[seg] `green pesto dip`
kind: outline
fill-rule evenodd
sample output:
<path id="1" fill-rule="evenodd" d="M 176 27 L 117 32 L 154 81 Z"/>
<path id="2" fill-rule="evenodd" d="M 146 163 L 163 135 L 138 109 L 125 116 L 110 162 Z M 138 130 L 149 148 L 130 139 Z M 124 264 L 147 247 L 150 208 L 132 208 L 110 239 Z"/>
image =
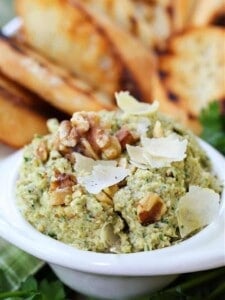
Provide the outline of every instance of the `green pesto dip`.
<path id="1" fill-rule="evenodd" d="M 50 134 L 45 136 L 36 136 L 31 143 L 24 148 L 23 161 L 20 171 L 17 186 L 17 194 L 19 206 L 24 217 L 39 231 L 53 238 L 80 249 L 101 252 L 126 253 L 151 250 L 166 247 L 182 241 L 175 212 L 180 198 L 188 191 L 190 185 L 212 189 L 219 194 L 221 189 L 217 178 L 212 175 L 210 161 L 192 134 L 177 123 L 155 111 L 150 113 L 135 115 L 119 112 L 109 112 L 103 111 L 96 113 L 76 113 L 70 121 L 65 121 L 59 124 L 57 120 L 49 120 Z M 173 161 L 168 165 L 157 168 L 150 165 L 143 168 L 132 162 L 127 151 L 127 144 L 135 146 L 140 145 L 141 136 L 151 139 L 170 136 L 172 134 L 181 141 L 187 141 L 184 159 L 177 161 Z M 79 178 L 75 167 L 76 161 L 76 152 L 86 157 L 90 157 L 94 160 L 115 160 L 118 166 L 129 170 L 129 174 L 122 180 L 95 193 L 90 192 Z M 143 212 L 142 199 L 146 199 L 146 195 L 153 195 L 161 200 L 157 203 L 163 205 L 163 209 L 156 205 L 159 210 L 157 217 L 152 210 Z M 144 222 L 142 219 L 147 213 L 147 218 Z M 149 220 L 148 213 L 153 215 Z"/>

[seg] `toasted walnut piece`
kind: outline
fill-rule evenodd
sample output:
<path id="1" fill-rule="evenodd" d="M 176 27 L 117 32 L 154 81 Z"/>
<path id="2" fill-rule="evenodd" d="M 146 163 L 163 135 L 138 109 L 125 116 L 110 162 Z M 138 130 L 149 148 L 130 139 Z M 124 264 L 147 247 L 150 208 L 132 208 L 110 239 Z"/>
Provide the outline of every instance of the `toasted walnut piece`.
<path id="1" fill-rule="evenodd" d="M 66 188 L 71 187 L 75 184 L 76 184 L 76 180 L 75 176 L 71 174 L 61 173 L 57 170 L 55 170 L 55 177 L 56 179 L 51 182 L 50 185 L 50 191 L 55 191 L 57 189 L 62 189 Z"/>
<path id="2" fill-rule="evenodd" d="M 65 204 L 65 202 L 66 196 L 71 195 L 72 191 L 72 189 L 71 187 L 67 187 L 67 188 L 60 189 L 56 189 L 56 190 L 51 192 L 50 195 L 50 199 L 52 207 L 53 206 L 61 205 Z"/>
<path id="3" fill-rule="evenodd" d="M 117 131 L 115 135 L 119 141 L 122 149 L 124 149 L 126 148 L 126 144 L 131 144 L 131 145 L 135 143 L 139 140 L 139 137 L 126 128 L 122 127 L 121 129 Z"/>
<path id="4" fill-rule="evenodd" d="M 76 185 L 74 188 L 73 194 L 73 198 L 77 198 L 81 197 L 84 193 L 84 192 L 81 186 L 80 185 Z"/>
<path id="5" fill-rule="evenodd" d="M 149 224 L 153 223 L 161 219 L 162 215 L 166 212 L 166 206 L 164 202 L 157 193 L 149 193 L 149 194 L 144 197 L 144 198 L 140 200 L 137 206 L 137 212 L 138 218 L 141 224 L 145 226 Z"/>
<path id="6" fill-rule="evenodd" d="M 57 170 L 55 170 L 55 175 L 56 179 L 51 182 L 49 191 L 50 193 L 51 205 L 55 206 L 56 205 L 60 205 L 65 204 L 65 202 L 66 196 L 71 195 L 73 191 L 72 187 L 76 184 L 76 178 L 71 174 L 61 173 Z"/>
<path id="7" fill-rule="evenodd" d="M 76 151 L 81 153 L 89 157 L 96 159 L 113 159 L 118 158 L 121 153 L 121 146 L 119 141 L 116 136 L 112 136 L 107 129 L 103 127 L 100 123 L 100 117 L 96 113 L 88 112 L 81 112 L 79 113 L 74 113 L 70 121 L 63 121 L 59 126 L 58 133 L 55 139 L 54 147 L 62 153 L 65 154 L 71 153 L 72 151 Z"/>
<path id="8" fill-rule="evenodd" d="M 43 162 L 47 161 L 48 157 L 48 153 L 49 155 L 46 142 L 42 140 L 38 145 L 35 152 L 36 157 L 42 161 Z"/>
<path id="9" fill-rule="evenodd" d="M 164 136 L 164 134 L 162 126 L 160 121 L 156 121 L 155 125 L 153 129 L 153 137 L 155 138 L 159 138 Z"/>
<path id="10" fill-rule="evenodd" d="M 81 135 L 85 133 L 89 130 L 90 126 L 89 121 L 87 117 L 87 113 L 77 112 L 75 112 L 72 117 L 71 120 L 72 125 L 75 127 L 78 134 L 79 135 Z"/>
<path id="11" fill-rule="evenodd" d="M 78 134 L 75 127 L 74 128 L 70 122 L 71 121 L 64 120 L 66 121 L 62 121 L 59 127 L 58 133 L 59 135 L 59 140 L 62 145 L 68 147 L 75 147 L 77 143 L 78 135 Z"/>
<path id="12" fill-rule="evenodd" d="M 100 125 L 100 116 L 95 112 L 87 112 L 87 118 L 89 121 L 90 127 L 95 127 Z"/>
<path id="13" fill-rule="evenodd" d="M 72 127 L 70 121 L 65 120 L 61 122 L 58 129 L 59 136 L 60 140 L 62 140 L 68 137 L 70 131 Z"/>
<path id="14" fill-rule="evenodd" d="M 112 206 L 113 202 L 112 203 L 112 198 L 103 191 L 102 191 L 96 195 L 95 196 L 98 201 L 103 205 Z"/>
<path id="15" fill-rule="evenodd" d="M 128 161 L 126 157 L 121 157 L 118 162 L 118 166 L 120 167 L 127 168 L 128 166 Z"/>
<path id="16" fill-rule="evenodd" d="M 101 128 L 95 128 L 97 129 L 93 132 L 94 136 L 95 142 L 100 149 L 103 149 L 110 145 L 110 136 Z"/>
<path id="17" fill-rule="evenodd" d="M 81 140 L 80 138 L 80 152 L 84 154 L 86 156 L 92 158 L 96 160 L 100 159 L 99 158 L 97 151 L 93 148 L 91 144 L 86 138 L 82 138 Z"/>
<path id="18" fill-rule="evenodd" d="M 115 184 L 115 185 L 105 188 L 104 191 L 108 196 L 112 198 L 116 192 L 117 192 L 119 188 L 118 185 Z"/>
<path id="19" fill-rule="evenodd" d="M 110 144 L 106 147 L 102 149 L 102 158 L 105 159 L 115 159 L 119 157 L 121 153 L 121 146 L 118 140 L 115 136 L 110 136 Z"/>

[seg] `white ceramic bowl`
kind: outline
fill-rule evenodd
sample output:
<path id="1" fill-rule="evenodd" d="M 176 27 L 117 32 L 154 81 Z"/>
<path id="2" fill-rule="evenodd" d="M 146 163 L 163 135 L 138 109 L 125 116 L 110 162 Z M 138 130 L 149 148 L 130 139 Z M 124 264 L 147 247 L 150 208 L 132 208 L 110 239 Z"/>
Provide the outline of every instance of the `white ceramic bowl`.
<path id="1" fill-rule="evenodd" d="M 176 245 L 162 249 L 152 251 L 129 254 L 107 254 L 84 251 L 76 249 L 53 239 L 40 233 L 24 220 L 20 213 L 16 204 L 15 193 L 15 184 L 18 174 L 18 169 L 21 162 L 22 154 L 20 150 L 6 159 L 0 162 L 0 184 L 1 188 L 0 197 L 0 236 L 15 245 L 29 253 L 47 262 L 52 268 L 60 279 L 68 286 L 84 294 L 105 299 L 129 299 L 152 292 L 161 288 L 168 284 L 176 278 L 178 274 L 203 270 L 224 266 L 225 264 L 225 237 L 224 233 L 225 207 L 225 191 L 223 191 L 220 212 L 217 219 L 199 233 L 188 239 Z M 214 170 L 225 184 L 225 158 L 205 142 L 201 142 L 202 146 L 208 154 L 212 161 Z"/>

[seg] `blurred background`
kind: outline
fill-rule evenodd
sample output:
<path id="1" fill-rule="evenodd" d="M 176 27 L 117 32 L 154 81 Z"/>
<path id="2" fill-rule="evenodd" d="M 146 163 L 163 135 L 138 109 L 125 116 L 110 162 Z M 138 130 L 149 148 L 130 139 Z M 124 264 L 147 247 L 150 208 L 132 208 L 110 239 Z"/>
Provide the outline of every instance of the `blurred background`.
<path id="1" fill-rule="evenodd" d="M 0 27 L 2 26 L 9 20 L 14 16 L 13 4 L 13 0 L 0 0 Z"/>

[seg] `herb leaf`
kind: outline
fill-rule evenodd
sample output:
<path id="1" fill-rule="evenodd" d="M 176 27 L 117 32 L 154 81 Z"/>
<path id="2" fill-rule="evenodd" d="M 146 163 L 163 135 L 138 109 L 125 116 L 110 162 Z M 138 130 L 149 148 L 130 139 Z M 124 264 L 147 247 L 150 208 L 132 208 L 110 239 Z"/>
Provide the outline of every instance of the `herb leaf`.
<path id="1" fill-rule="evenodd" d="M 203 109 L 200 115 L 199 119 L 201 124 L 203 128 L 201 135 L 202 138 L 213 146 L 222 153 L 225 154 L 225 114 L 224 116 L 222 110 L 220 107 L 219 102 L 211 102 L 208 106 L 207 108 Z"/>
<path id="2" fill-rule="evenodd" d="M 15 300 L 47 300 L 51 299 L 58 300 L 65 300 L 65 293 L 63 284 L 58 280 L 50 281 L 46 279 L 41 280 L 39 284 L 35 278 L 31 276 L 26 281 L 22 283 L 19 289 L 15 291 L 5 291 L 1 290 L 0 293 L 0 299 Z M 3 275 L 0 279 L 4 278 Z"/>

